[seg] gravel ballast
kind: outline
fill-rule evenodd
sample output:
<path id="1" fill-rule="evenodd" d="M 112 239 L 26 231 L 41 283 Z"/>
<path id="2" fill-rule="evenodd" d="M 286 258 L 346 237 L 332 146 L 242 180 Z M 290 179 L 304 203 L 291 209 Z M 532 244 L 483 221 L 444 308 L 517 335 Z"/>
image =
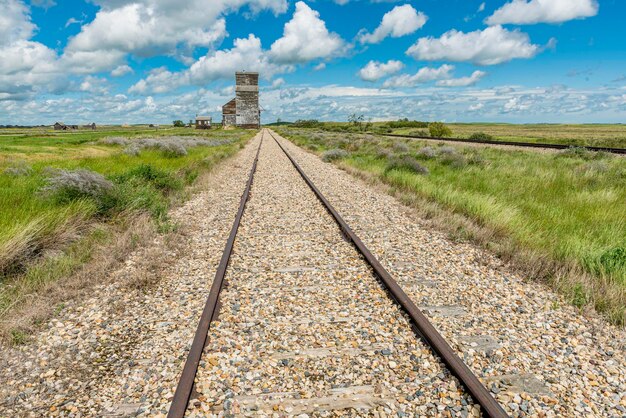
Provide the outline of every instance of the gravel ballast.
<path id="1" fill-rule="evenodd" d="M 96 287 L 88 300 L 69 302 L 27 346 L 3 347 L 0 356 L 0 417 L 30 416 L 34 417 L 51 416 L 91 417 L 96 416 L 160 416 L 167 412 L 188 349 L 190 345 L 241 196 L 260 138 L 256 137 L 236 156 L 220 164 L 208 177 L 208 183 L 197 186 L 202 190 L 182 206 L 171 212 L 172 221 L 179 225 L 180 242 L 173 249 L 161 235 L 153 242 L 130 254 L 122 267 L 114 272 L 109 284 Z M 146 284 L 141 281 L 146 276 L 151 278 Z"/>
<path id="2" fill-rule="evenodd" d="M 265 136 L 249 201 L 235 244 L 221 297 L 218 319 L 212 323 L 187 416 L 395 416 L 479 416 L 479 410 L 457 381 L 412 330 L 406 317 L 389 298 L 357 251 L 345 240 L 331 218 L 269 135 Z M 453 242 L 395 199 L 276 135 L 311 179 L 511 416 L 559 417 L 564 416 L 626 416 L 626 333 L 594 315 L 583 315 L 544 285 L 526 281 L 488 252 L 467 243 Z M 217 167 L 199 193 L 170 215 L 180 226 L 181 242 L 172 247 L 160 236 L 150 245 L 133 252 L 109 283 L 95 288 L 91 298 L 69 302 L 26 346 L 3 347 L 0 357 L 0 416 L 165 416 L 171 401 L 260 140 L 261 133 L 236 156 Z M 138 287 L 138 279 L 149 274 L 157 279 Z"/>
<path id="3" fill-rule="evenodd" d="M 250 198 L 238 234 L 226 279 L 228 284 L 220 296 L 221 306 L 219 319 L 212 327 L 196 380 L 197 395 L 190 402 L 192 409 L 188 416 L 205 416 L 222 412 L 226 415 L 277 415 L 329 416 L 336 414 L 355 416 L 369 415 L 390 416 L 436 415 L 469 416 L 478 415 L 478 409 L 447 370 L 413 332 L 408 321 L 387 295 L 354 247 L 344 240 L 338 227 L 271 137 L 266 135 L 261 151 Z"/>
<path id="4" fill-rule="evenodd" d="M 403 287 L 412 300 L 420 306 L 436 327 L 512 416 L 597 416 L 626 417 L 626 332 L 608 324 L 595 314 L 583 315 L 546 286 L 528 281 L 488 252 L 470 244 L 454 242 L 411 213 L 411 209 L 385 193 L 369 186 L 360 180 L 283 139 L 282 143 L 325 196 L 381 262 Z"/>

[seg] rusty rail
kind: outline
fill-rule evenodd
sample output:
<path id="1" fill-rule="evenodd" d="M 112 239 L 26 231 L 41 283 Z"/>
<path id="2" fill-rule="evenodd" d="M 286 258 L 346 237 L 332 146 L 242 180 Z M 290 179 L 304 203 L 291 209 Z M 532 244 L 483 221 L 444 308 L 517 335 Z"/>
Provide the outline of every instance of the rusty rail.
<path id="1" fill-rule="evenodd" d="M 366 260 L 373 269 L 393 298 L 404 310 L 409 316 L 419 335 L 426 341 L 442 360 L 453 374 L 459 379 L 473 398 L 481 407 L 487 416 L 495 418 L 509 417 L 501 406 L 491 395 L 488 390 L 465 364 L 421 311 L 408 296 L 349 226 L 304 172 L 298 164 L 268 129 L 269 134 L 285 154 L 307 184 L 338 224 L 340 228 Z"/>
<path id="2" fill-rule="evenodd" d="M 217 310 L 218 301 L 234 243 L 238 230 L 250 193 L 264 136 L 263 132 L 249 176 L 246 186 L 241 198 L 239 208 L 221 258 L 204 308 L 186 361 L 168 413 L 168 418 L 183 418 L 185 414 L 194 385 L 194 381 L 206 342 L 209 329 Z"/>

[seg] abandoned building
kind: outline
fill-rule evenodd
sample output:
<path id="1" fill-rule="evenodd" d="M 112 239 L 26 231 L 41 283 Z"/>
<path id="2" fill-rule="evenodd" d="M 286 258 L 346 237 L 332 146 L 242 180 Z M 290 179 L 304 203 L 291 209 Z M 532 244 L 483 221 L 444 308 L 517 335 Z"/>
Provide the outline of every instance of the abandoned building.
<path id="1" fill-rule="evenodd" d="M 56 130 L 76 130 L 78 129 L 78 125 L 66 125 L 66 124 L 59 122 L 57 122 L 53 125 L 55 131 Z"/>
<path id="2" fill-rule="evenodd" d="M 196 116 L 195 124 L 195 128 L 198 129 L 211 129 L 212 118 L 209 116 Z"/>
<path id="3" fill-rule="evenodd" d="M 233 126 L 250 129 L 258 129 L 260 124 L 259 90 L 258 86 L 259 74 L 256 72 L 236 72 L 235 78 L 236 80 L 236 97 L 225 104 L 222 108 L 222 123 L 224 127 Z"/>

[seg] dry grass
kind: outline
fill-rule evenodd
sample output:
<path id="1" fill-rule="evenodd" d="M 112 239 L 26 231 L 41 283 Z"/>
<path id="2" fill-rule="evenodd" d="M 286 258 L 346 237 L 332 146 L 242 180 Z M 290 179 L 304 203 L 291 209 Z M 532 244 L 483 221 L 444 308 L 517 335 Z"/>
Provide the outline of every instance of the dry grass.
<path id="1" fill-rule="evenodd" d="M 594 314 L 593 307 L 598 308 L 598 304 L 613 323 L 623 326 L 626 324 L 626 313 L 623 308 L 626 304 L 626 286 L 616 286 L 615 282 L 604 276 L 591 275 L 574 262 L 555 261 L 544 253 L 520 246 L 511 236 L 461 214 L 452 212 L 438 203 L 415 194 L 392 187 L 385 183 L 375 174 L 355 168 L 347 163 L 342 162 L 337 165 L 346 172 L 391 195 L 413 209 L 415 214 L 436 229 L 447 233 L 452 240 L 468 241 L 488 249 L 517 270 L 522 276 L 543 282 L 565 295 L 567 299 L 571 300 L 588 314 Z M 581 300 L 580 305 L 575 302 Z M 597 298 L 602 294 L 602 299 Z"/>
<path id="2" fill-rule="evenodd" d="M 113 150 L 106 147 L 92 146 L 70 147 L 38 147 L 35 151 L 31 146 L 11 146 L 11 152 L 0 154 L 0 166 L 17 160 L 26 161 L 32 163 L 40 161 L 50 162 L 60 160 L 76 160 L 88 158 L 103 158 L 108 157 L 114 154 Z"/>
<path id="3" fill-rule="evenodd" d="M 0 272 L 19 272 L 25 268 L 25 264 L 44 249 L 51 251 L 59 250 L 60 243 L 73 242 L 85 229 L 88 222 L 88 212 L 79 210 L 74 206 L 61 210 L 63 211 L 54 216 L 46 215 L 38 217 L 26 224 L 16 224 L 10 238 L 0 246 Z"/>
<path id="4" fill-rule="evenodd" d="M 89 290 L 95 286 L 115 281 L 133 291 L 145 291 L 158 283 L 166 266 L 173 264 L 180 253 L 175 250 L 187 239 L 176 225 L 169 222 L 159 222 L 150 212 L 130 209 L 103 220 L 95 220 L 89 215 L 93 209 L 85 210 L 74 207 L 85 201 L 79 200 L 67 209 L 72 213 L 65 214 L 56 212 L 48 219 L 33 219 L 29 223 L 15 226 L 15 235 L 3 247 L 0 258 L 0 267 L 9 269 L 11 274 L 5 275 L 0 291 L 0 342 L 17 344 L 26 342 L 32 332 L 58 311 L 65 302 L 90 296 Z M 167 207 L 172 208 L 180 205 L 198 191 L 204 188 L 214 168 L 234 154 L 234 147 L 222 148 L 201 155 L 200 169 L 189 172 L 184 182 L 187 186 L 169 197 Z M 134 249 L 141 253 L 135 260 L 133 274 L 120 275 L 114 274 Z M 153 245 L 158 241 L 166 241 L 161 245 Z"/>
<path id="5" fill-rule="evenodd" d="M 155 225 L 148 214 L 142 214 L 130 219 L 123 225 L 115 227 L 111 226 L 100 226 L 110 238 L 99 244 L 92 244 L 91 254 L 88 261 L 75 271 L 59 280 L 53 280 L 42 284 L 34 289 L 26 282 L 18 278 L 4 285 L 10 286 L 15 294 L 19 296 L 12 307 L 0 313 L 0 341 L 11 343 L 16 334 L 29 334 L 41 323 L 52 315 L 61 303 L 76 298 L 87 295 L 89 289 L 95 285 L 106 283 L 113 277 L 111 273 L 126 257 L 135 248 L 142 243 L 150 242 L 157 234 Z M 45 269 L 50 262 L 54 263 L 55 253 L 50 257 L 42 257 L 37 264 L 31 267 Z"/>
<path id="6" fill-rule="evenodd" d="M 476 123 L 472 124 L 448 124 L 454 137 L 468 138 L 475 134 L 482 133 L 491 136 L 495 139 L 530 142 L 545 142 L 561 144 L 619 147 L 626 148 L 626 126 L 620 125 L 588 124 L 590 125 L 528 124 L 524 125 L 504 124 Z M 417 130 L 410 128 L 396 129 L 395 133 L 409 133 Z"/>

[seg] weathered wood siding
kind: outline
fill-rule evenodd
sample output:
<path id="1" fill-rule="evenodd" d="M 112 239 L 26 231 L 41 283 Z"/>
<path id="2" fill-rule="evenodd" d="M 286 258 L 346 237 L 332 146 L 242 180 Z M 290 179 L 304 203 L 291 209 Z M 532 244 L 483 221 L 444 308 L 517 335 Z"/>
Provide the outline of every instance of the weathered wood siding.
<path id="1" fill-rule="evenodd" d="M 236 99 L 232 99 L 232 100 L 225 104 L 222 108 L 222 114 L 223 118 L 222 122 L 223 126 L 232 126 L 236 125 Z"/>
<path id="2" fill-rule="evenodd" d="M 260 128 L 259 95 L 258 83 L 259 73 L 240 72 L 236 72 L 236 126 L 244 128 Z"/>

